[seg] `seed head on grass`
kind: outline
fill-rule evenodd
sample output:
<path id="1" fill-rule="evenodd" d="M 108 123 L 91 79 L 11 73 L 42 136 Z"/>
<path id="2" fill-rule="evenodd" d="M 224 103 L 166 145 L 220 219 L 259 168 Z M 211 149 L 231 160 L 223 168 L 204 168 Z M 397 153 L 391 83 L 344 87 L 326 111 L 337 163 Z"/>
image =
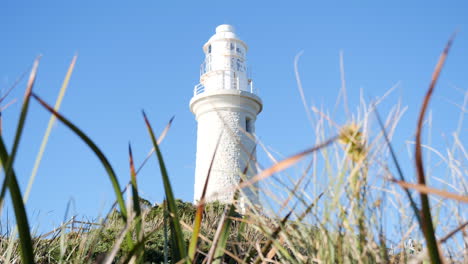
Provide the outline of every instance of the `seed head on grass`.
<path id="1" fill-rule="evenodd" d="M 367 153 L 366 142 L 364 134 L 360 131 L 360 127 L 354 123 L 345 126 L 341 129 L 340 134 L 338 140 L 341 144 L 346 145 L 346 151 L 350 160 L 354 162 L 361 162 L 366 157 Z"/>
<path id="2" fill-rule="evenodd" d="M 367 141 L 365 135 L 360 131 L 360 127 L 356 123 L 351 123 L 351 124 L 344 126 L 341 130 L 338 141 L 342 144 L 345 145 L 346 157 L 353 163 L 352 167 L 356 166 L 360 167 L 360 163 L 364 162 L 368 154 L 368 150 L 366 144 Z M 359 191 L 366 181 L 367 173 L 361 171 L 356 169 L 351 169 L 351 173 L 348 179 L 354 195 L 355 197 Z"/>

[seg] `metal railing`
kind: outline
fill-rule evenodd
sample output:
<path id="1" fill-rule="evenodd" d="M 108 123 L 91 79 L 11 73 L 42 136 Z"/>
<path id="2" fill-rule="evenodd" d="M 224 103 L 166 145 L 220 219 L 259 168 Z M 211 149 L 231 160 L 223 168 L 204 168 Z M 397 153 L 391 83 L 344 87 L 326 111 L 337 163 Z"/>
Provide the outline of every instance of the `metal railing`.
<path id="1" fill-rule="evenodd" d="M 194 96 L 195 96 L 204 92 L 205 90 L 205 86 L 202 84 L 200 83 L 196 85 L 194 89 Z"/>
<path id="2" fill-rule="evenodd" d="M 239 83 L 239 79 L 238 77 L 236 83 L 232 85 L 228 88 L 225 87 L 225 85 L 224 81 L 219 83 L 218 87 L 219 87 L 217 90 L 231 89 L 232 90 L 239 90 L 239 86 L 238 81 Z M 205 86 L 201 83 L 198 84 L 194 86 L 194 96 L 204 93 L 206 90 Z M 245 91 L 258 95 L 258 90 L 253 84 L 253 82 L 250 78 L 248 81 L 248 90 Z"/>
<path id="3" fill-rule="evenodd" d="M 200 68 L 200 76 L 201 76 L 211 71 L 218 70 L 232 71 L 236 69 L 238 70 L 236 71 L 242 71 L 247 73 L 249 79 L 250 77 L 251 79 L 251 71 L 247 61 L 243 59 L 241 64 L 238 64 L 242 66 L 240 66 L 232 64 L 227 64 L 223 66 L 216 67 L 216 69 L 213 69 L 212 64 L 212 56 L 208 55 L 205 59 L 203 63 L 201 63 Z"/>

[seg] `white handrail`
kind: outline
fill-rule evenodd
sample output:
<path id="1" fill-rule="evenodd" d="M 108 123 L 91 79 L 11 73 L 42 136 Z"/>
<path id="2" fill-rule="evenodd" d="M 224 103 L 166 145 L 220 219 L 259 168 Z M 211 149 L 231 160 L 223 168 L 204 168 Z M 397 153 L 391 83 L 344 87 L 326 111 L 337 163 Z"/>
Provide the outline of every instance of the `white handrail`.
<path id="1" fill-rule="evenodd" d="M 226 85 L 226 80 L 225 75 L 223 72 L 222 79 L 218 81 L 218 85 L 215 86 L 218 88 L 213 90 L 217 90 L 230 89 L 233 90 L 240 90 L 240 78 L 237 76 L 233 81 L 232 80 L 230 85 Z M 253 94 L 258 94 L 258 89 L 254 86 L 253 81 L 252 79 L 248 79 L 247 82 L 247 86 L 245 91 L 249 92 Z M 198 84 L 194 86 L 194 96 L 204 93 L 206 91 L 206 87 L 201 83 Z"/>

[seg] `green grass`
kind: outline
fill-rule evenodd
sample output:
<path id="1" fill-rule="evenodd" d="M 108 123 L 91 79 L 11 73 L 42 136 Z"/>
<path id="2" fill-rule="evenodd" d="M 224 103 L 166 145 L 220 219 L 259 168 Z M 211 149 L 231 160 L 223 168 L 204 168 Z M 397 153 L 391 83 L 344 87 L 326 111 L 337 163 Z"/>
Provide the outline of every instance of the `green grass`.
<path id="1" fill-rule="evenodd" d="M 72 61 L 55 108 L 40 98 L 33 90 L 39 60 L 34 65 L 27 87 L 11 151 L 8 151 L 0 134 L 0 159 L 4 172 L 0 201 L 2 208 L 6 193 L 10 193 L 15 215 L 15 228 L 0 235 L 0 263 L 409 263 L 422 261 L 436 263 L 467 261 L 466 229 L 467 221 L 463 209 L 468 201 L 465 191 L 453 188 L 454 184 L 467 187 L 465 157 L 459 153 L 467 153 L 456 131 L 453 146 L 444 158 L 451 181 L 443 184 L 444 189 L 432 188 L 430 184 L 437 176 L 427 172 L 432 165 L 423 163 L 422 124 L 439 74 L 450 47 L 451 40 L 440 59 L 422 106 L 416 130 L 415 159 L 416 177 L 410 177 L 401 168 L 398 156 L 391 143 L 393 134 L 405 109 L 397 103 L 384 120 L 378 113 L 379 102 L 384 98 L 359 105 L 345 125 L 338 125 L 324 112 L 313 108 L 308 117 L 316 132 L 317 144 L 291 156 L 279 159 L 259 141 L 258 148 L 262 148 L 272 162 L 254 177 L 240 181 L 233 204 L 205 203 L 205 190 L 198 205 L 176 200 L 164 158 L 159 145 L 169 129 L 172 119 L 158 140 L 153 131 L 148 117 L 143 113 L 142 126 L 146 125 L 159 169 L 155 174 L 162 179 L 166 200 L 159 205 L 153 206 L 139 195 L 137 176 L 141 166 L 136 171 L 130 144 L 129 149 L 129 182 L 131 201 L 125 202 L 123 194 L 127 188 L 122 189 L 115 172 L 104 153 L 84 131 L 57 110 L 71 76 L 76 57 Z M 113 188 L 116 202 L 108 214 L 94 222 L 80 221 L 74 217 L 64 222 L 62 226 L 46 234 L 36 235 L 31 231 L 24 206 L 36 174 L 34 169 L 24 197 L 13 168 L 27 115 L 31 98 L 35 100 L 51 113 L 50 128 L 55 118 L 73 132 L 82 143 L 89 147 L 105 169 L 110 184 Z M 261 208 L 249 205 L 240 215 L 237 203 L 243 188 L 248 188 L 257 182 L 261 183 L 262 191 L 266 197 Z M 47 131 L 34 168 L 40 163 L 49 133 Z M 414 240 L 413 246 L 405 245 L 410 237 Z M 303 89 L 296 71 L 299 89 Z M 396 219 L 390 227 L 386 221 Z M 449 213 L 451 217 L 447 219 L 440 217 Z M 346 102 L 346 113 L 351 113 Z M 205 187 L 209 182 L 209 171 Z"/>

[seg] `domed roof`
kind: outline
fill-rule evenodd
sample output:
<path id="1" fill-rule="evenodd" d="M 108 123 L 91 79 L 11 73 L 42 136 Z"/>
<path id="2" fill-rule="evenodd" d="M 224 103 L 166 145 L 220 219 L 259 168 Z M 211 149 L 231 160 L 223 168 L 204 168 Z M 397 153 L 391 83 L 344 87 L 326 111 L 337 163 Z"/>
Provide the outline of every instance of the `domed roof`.
<path id="1" fill-rule="evenodd" d="M 205 43 L 204 48 L 205 49 L 208 44 L 215 41 L 219 40 L 232 39 L 237 41 L 241 43 L 245 46 L 246 50 L 248 48 L 246 44 L 241 40 L 238 37 L 235 32 L 235 28 L 231 25 L 225 24 L 223 24 L 216 27 L 216 33 Z"/>
<path id="2" fill-rule="evenodd" d="M 217 39 L 225 38 L 238 39 L 237 35 L 235 33 L 235 28 L 231 25 L 225 24 L 217 26 L 216 29 L 216 34 L 211 37 L 209 41 L 211 41 Z"/>

